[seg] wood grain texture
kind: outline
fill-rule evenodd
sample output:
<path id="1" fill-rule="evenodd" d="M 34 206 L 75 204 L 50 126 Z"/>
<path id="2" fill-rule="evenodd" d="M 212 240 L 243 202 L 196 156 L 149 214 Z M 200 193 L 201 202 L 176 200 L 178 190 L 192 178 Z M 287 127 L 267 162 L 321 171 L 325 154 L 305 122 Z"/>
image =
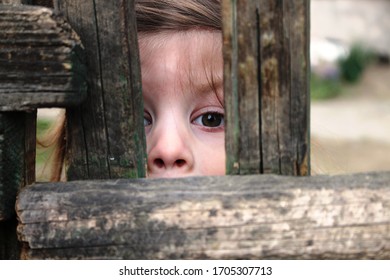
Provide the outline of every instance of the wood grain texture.
<path id="1" fill-rule="evenodd" d="M 79 38 L 62 19 L 47 8 L 27 6 L 0 5 L 0 111 L 33 110 L 39 107 L 65 107 L 80 104 L 86 96 L 85 68 L 83 64 L 83 53 Z"/>
<path id="2" fill-rule="evenodd" d="M 70 24 L 79 35 L 86 49 L 86 56 L 88 68 L 88 82 L 89 86 L 87 101 L 79 108 L 73 108 L 68 111 L 69 158 L 68 179 L 128 178 L 145 176 L 146 155 L 145 150 L 146 146 L 143 123 L 143 109 L 137 39 L 134 9 L 134 1 L 117 1 L 89 0 L 85 1 L 67 0 L 61 0 L 54 3 L 56 8 L 64 13 Z"/>
<path id="3" fill-rule="evenodd" d="M 260 96 L 260 84 L 258 71 L 260 62 L 258 41 L 259 31 L 257 27 L 258 17 L 258 5 L 257 1 L 222 1 L 222 6 L 224 21 L 224 57 L 225 65 L 224 72 L 225 90 L 226 130 L 227 174 L 257 174 L 262 173 L 261 168 L 260 140 L 259 138 L 260 124 L 259 120 L 260 116 L 259 100 Z"/>
<path id="4" fill-rule="evenodd" d="M 223 30 L 224 38 L 226 127 L 227 173 L 232 174 L 245 174 L 272 173 L 286 175 L 306 175 L 310 174 L 309 157 L 309 90 L 308 86 L 309 74 L 308 56 L 309 52 L 309 0 L 288 1 L 250 0 L 237 1 L 225 0 L 222 4 L 224 23 Z"/>
<path id="5" fill-rule="evenodd" d="M 264 175 L 187 178 L 183 179 L 86 181 L 36 185 L 26 188 L 20 193 L 17 203 L 17 212 L 20 223 L 18 229 L 19 239 L 24 242 L 23 259 L 72 259 L 76 258 L 105 259 L 298 259 L 390 259 L 390 172 L 336 176 L 299 177 Z"/>

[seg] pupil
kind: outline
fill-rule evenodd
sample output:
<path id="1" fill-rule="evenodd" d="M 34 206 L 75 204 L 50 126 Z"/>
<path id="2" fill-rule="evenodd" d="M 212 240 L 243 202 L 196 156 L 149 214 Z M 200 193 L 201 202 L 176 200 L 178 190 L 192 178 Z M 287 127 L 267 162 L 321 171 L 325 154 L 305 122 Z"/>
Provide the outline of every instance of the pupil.
<path id="1" fill-rule="evenodd" d="M 222 116 L 219 114 L 206 114 L 202 117 L 202 121 L 203 125 L 210 127 L 217 127 L 221 125 L 222 120 Z"/>

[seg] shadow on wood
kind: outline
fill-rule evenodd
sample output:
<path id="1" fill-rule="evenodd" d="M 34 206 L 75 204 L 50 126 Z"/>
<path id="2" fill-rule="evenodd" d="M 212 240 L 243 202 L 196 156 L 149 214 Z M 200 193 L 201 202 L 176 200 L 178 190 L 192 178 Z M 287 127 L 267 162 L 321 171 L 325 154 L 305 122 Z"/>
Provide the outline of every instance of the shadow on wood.
<path id="1" fill-rule="evenodd" d="M 20 250 L 16 232 L 17 221 L 15 220 L 11 220 L 13 221 L 0 221 L 0 260 L 16 260 L 20 258 Z"/>

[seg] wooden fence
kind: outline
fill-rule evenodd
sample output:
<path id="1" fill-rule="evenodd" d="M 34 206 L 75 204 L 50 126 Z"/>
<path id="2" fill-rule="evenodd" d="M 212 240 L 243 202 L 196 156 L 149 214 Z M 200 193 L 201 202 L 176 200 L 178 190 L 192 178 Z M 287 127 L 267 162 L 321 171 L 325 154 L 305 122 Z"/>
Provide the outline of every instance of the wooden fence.
<path id="1" fill-rule="evenodd" d="M 22 251 L 22 257 L 28 259 L 58 258 L 63 259 L 89 258 L 94 259 L 285 259 L 390 259 L 390 172 L 332 177 L 323 176 L 299 177 L 268 175 L 253 175 L 191 178 L 170 180 L 129 179 L 102 181 L 79 181 L 31 186 L 20 194 L 17 209 L 20 222 L 18 229 L 20 239 L 27 245 Z"/>
<path id="2" fill-rule="evenodd" d="M 389 173 L 379 173 L 332 177 L 293 177 L 310 174 L 309 143 L 309 0 L 275 1 L 268 0 L 222 1 L 224 48 L 224 66 L 227 170 L 230 176 L 189 178 L 172 180 L 124 179 L 144 176 L 146 159 L 142 114 L 142 100 L 134 7 L 134 1 L 72 0 L 54 0 L 55 11 L 29 6 L 0 6 L 0 26 L 7 26 L 0 30 L 0 60 L 7 62 L 0 64 L 0 200 L 2 220 L 10 220 L 1 224 L 0 245 L 1 258 L 234 258 L 390 258 Z M 30 184 L 34 182 L 35 129 L 36 107 L 66 106 L 70 162 L 67 174 L 69 183 Z M 18 250 L 15 235 L 15 201 L 17 191 L 16 212 L 19 223 L 17 235 L 22 245 Z M 252 175 L 270 173 L 279 175 Z"/>

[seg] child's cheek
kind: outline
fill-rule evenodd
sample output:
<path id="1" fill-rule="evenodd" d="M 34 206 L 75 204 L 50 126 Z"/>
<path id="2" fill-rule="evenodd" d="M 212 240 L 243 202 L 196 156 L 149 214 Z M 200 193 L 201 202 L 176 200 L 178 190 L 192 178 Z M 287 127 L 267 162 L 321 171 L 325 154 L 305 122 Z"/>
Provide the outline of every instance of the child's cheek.
<path id="1" fill-rule="evenodd" d="M 202 133 L 198 134 L 198 145 L 194 146 L 194 151 L 195 157 L 197 162 L 200 167 L 202 175 L 224 175 L 226 166 L 225 161 L 226 156 L 225 153 L 225 149 L 224 132 L 220 132 L 218 133 Z"/>

